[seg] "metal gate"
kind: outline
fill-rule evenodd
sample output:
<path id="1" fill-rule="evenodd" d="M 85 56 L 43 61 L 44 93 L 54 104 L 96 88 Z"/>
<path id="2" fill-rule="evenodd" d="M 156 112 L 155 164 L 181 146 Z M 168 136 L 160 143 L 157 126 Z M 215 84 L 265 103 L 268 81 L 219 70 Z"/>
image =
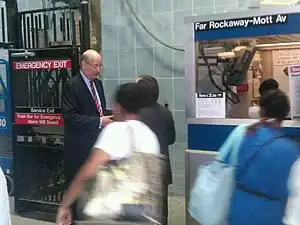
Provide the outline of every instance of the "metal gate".
<path id="1" fill-rule="evenodd" d="M 63 168 L 63 122 L 61 112 L 61 95 L 65 83 L 72 75 L 76 73 L 78 67 L 77 63 L 78 48 L 67 47 L 63 48 L 30 50 L 26 51 L 10 50 L 9 57 L 11 72 L 10 80 L 12 93 L 12 120 L 14 173 L 15 185 L 15 211 L 20 214 L 27 212 L 33 212 L 56 213 L 58 204 L 62 197 L 65 188 Z"/>

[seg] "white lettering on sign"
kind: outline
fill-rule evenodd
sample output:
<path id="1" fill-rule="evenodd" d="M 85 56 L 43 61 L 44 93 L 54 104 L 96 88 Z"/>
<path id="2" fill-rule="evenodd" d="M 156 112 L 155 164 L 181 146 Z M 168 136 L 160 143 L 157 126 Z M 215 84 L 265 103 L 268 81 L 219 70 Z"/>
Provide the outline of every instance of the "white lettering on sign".
<path id="1" fill-rule="evenodd" d="M 45 60 L 41 61 L 27 61 L 13 62 L 13 66 L 14 70 L 37 70 L 52 69 L 72 68 L 72 64 L 71 60 Z"/>
<path id="2" fill-rule="evenodd" d="M 1 128 L 5 128 L 7 123 L 6 124 L 6 119 L 4 118 L 0 118 L 0 126 Z"/>
<path id="3" fill-rule="evenodd" d="M 273 25 L 280 24 L 287 24 L 288 22 L 288 16 L 287 14 L 283 15 L 279 14 L 278 15 L 274 15 L 258 16 L 242 18 L 231 19 L 219 20 L 215 21 L 197 22 L 194 23 L 194 30 L 197 31 L 206 31 L 220 29 L 226 29 L 242 27 L 245 28 L 253 26 Z"/>

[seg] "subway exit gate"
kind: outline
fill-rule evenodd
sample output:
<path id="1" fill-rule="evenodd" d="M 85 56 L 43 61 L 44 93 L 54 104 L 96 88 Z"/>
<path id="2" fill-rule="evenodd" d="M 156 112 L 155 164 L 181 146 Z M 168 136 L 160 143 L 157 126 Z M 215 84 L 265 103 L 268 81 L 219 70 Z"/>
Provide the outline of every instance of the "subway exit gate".
<path id="1" fill-rule="evenodd" d="M 25 214 L 29 212 L 46 212 L 54 215 L 65 190 L 63 146 L 64 141 L 63 130 L 63 121 L 61 111 L 61 97 L 64 85 L 71 76 L 77 72 L 78 66 L 78 48 L 68 47 L 64 48 L 46 49 L 32 49 L 27 51 L 9 50 L 9 57 L 11 72 L 10 78 L 12 98 L 12 113 L 13 165 L 15 185 L 14 198 L 15 196 L 15 211 L 19 214 Z"/>

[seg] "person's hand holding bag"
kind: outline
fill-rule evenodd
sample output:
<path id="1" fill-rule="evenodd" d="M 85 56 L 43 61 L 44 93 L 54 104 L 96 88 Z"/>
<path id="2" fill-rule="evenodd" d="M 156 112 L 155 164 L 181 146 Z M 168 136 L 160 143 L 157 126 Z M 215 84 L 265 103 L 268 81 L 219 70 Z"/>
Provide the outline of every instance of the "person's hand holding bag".
<path id="1" fill-rule="evenodd" d="M 56 221 L 57 225 L 70 225 L 72 222 L 72 218 L 70 209 L 68 208 L 59 207 L 58 212 L 56 217 Z"/>

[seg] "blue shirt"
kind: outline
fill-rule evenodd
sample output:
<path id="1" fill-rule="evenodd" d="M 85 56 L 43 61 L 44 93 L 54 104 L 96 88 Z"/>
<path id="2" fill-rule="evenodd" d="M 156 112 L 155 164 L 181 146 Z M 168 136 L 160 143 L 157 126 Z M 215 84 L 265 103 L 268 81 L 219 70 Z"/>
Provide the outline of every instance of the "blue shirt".
<path id="1" fill-rule="evenodd" d="M 90 85 L 90 81 L 87 77 L 87 76 L 84 75 L 82 71 L 80 71 L 80 73 L 86 85 L 89 90 L 92 97 L 93 97 L 92 91 Z M 97 91 L 97 89 L 95 85 L 95 82 L 93 82 L 94 89 L 96 94 L 97 99 L 100 105 L 101 108 L 101 101 L 99 95 Z M 103 127 L 102 126 L 102 118 L 100 118 L 99 128 Z"/>
<path id="2" fill-rule="evenodd" d="M 288 181 L 291 168 L 297 159 L 299 148 L 294 142 L 286 138 L 276 138 L 284 136 L 279 129 L 274 129 L 263 126 L 258 128 L 256 132 L 250 135 L 246 135 L 240 147 L 238 159 L 237 176 L 237 182 L 243 185 L 249 189 L 280 198 L 282 200 L 272 200 L 254 195 L 237 187 L 234 189 L 228 221 L 228 225 L 263 225 L 267 224 L 274 225 L 283 225 L 283 219 L 285 215 L 287 200 L 290 194 L 288 188 Z M 248 163 L 255 151 L 259 151 L 257 156 L 249 165 Z"/>

